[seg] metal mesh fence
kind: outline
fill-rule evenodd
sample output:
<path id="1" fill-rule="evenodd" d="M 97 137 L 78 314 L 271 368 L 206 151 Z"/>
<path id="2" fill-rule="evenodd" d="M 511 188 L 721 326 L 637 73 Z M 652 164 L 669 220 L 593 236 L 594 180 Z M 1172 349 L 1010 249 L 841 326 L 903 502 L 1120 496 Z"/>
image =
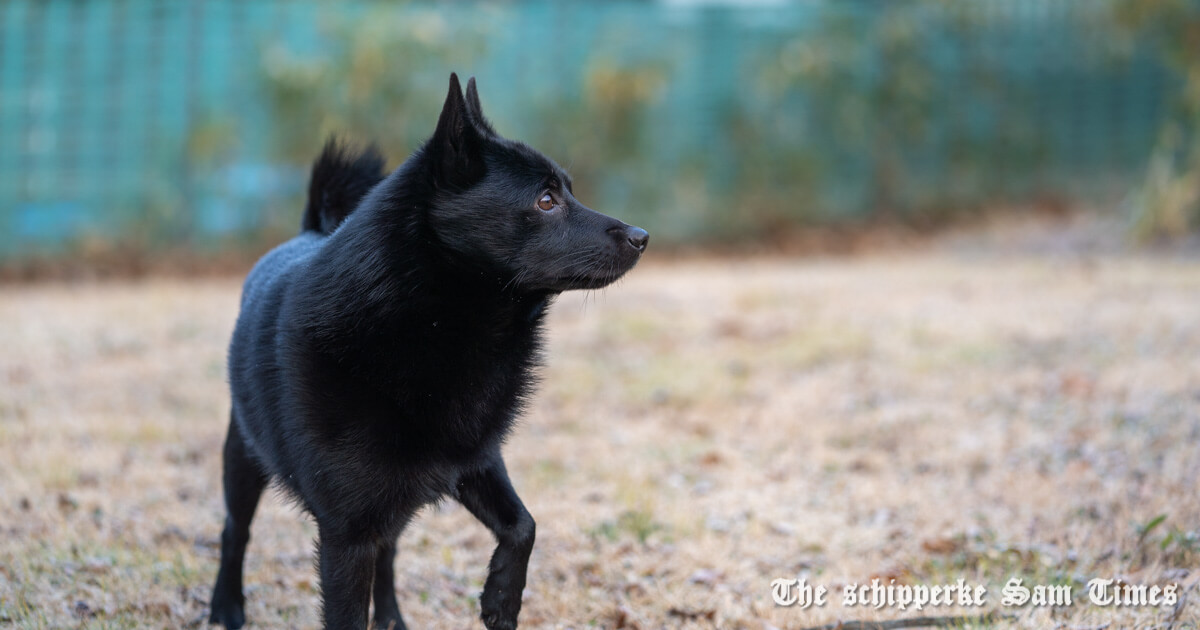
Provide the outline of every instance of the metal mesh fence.
<path id="1" fill-rule="evenodd" d="M 453 4 L 449 8 L 369 3 L 113 0 L 8 0 L 0 4 L 0 256 L 65 247 L 93 237 L 145 244 L 207 243 L 262 229 L 274 220 L 289 225 L 299 209 L 279 210 L 303 189 L 301 158 L 280 149 L 280 136 L 319 136 L 328 130 L 296 126 L 278 104 L 304 102 L 306 95 L 271 92 L 271 64 L 294 57 L 318 61 L 346 40 L 329 18 L 426 24 L 405 30 L 406 37 L 442 39 L 455 54 L 387 59 L 389 82 L 421 92 L 436 109 L 450 68 L 479 76 L 490 113 L 510 135 L 554 143 L 565 163 L 593 154 L 594 196 L 601 207 L 634 206 L 635 218 L 677 239 L 736 232 L 740 219 L 754 224 L 756 203 L 778 215 L 759 222 L 840 220 L 884 212 L 913 212 L 1048 195 L 1112 200 L 1141 173 L 1179 81 L 1151 49 L 1119 35 L 1105 3 L 1086 0 L 977 0 L 959 3 L 840 1 L 761 5 L 606 3 Z M 592 143 L 581 129 L 596 112 L 615 119 L 629 136 Z M 645 77 L 647 87 L 625 101 L 608 97 Z M 420 140 L 416 135 L 398 140 L 391 157 L 399 159 Z M 473 45 L 455 41 L 464 31 Z"/>

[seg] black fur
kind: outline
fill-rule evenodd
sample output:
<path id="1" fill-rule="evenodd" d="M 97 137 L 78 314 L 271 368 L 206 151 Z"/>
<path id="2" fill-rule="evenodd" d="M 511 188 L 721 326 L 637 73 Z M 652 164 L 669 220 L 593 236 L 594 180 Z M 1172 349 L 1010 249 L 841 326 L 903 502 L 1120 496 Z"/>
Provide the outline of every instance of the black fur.
<path id="1" fill-rule="evenodd" d="M 448 496 L 457 499 L 494 533 L 498 542 L 480 600 L 485 627 L 516 628 L 527 563 L 534 542 L 534 523 L 509 482 L 499 448 L 533 385 L 542 321 L 553 297 L 563 290 L 604 287 L 635 265 L 647 241 L 646 232 L 586 208 L 572 196 L 569 176 L 549 159 L 525 145 L 498 137 L 482 113 L 473 79 L 464 97 L 455 75 L 433 138 L 380 183 L 381 157 L 372 149 L 356 156 L 330 143 L 315 165 L 303 233 L 265 256 L 247 278 L 228 360 L 233 406 L 225 451 L 224 481 L 228 514 L 223 534 L 221 564 L 213 594 L 211 620 L 233 629 L 243 625 L 242 565 L 253 512 L 266 482 L 274 479 L 314 515 L 319 531 L 319 561 L 325 628 L 365 628 L 372 596 L 377 627 L 404 628 L 391 580 L 396 538 L 420 507 Z"/>
<path id="2" fill-rule="evenodd" d="M 302 230 L 330 234 L 349 215 L 369 190 L 385 178 L 385 160 L 373 144 L 357 155 L 331 137 L 313 166 L 308 193 L 308 199 L 302 222 Z"/>

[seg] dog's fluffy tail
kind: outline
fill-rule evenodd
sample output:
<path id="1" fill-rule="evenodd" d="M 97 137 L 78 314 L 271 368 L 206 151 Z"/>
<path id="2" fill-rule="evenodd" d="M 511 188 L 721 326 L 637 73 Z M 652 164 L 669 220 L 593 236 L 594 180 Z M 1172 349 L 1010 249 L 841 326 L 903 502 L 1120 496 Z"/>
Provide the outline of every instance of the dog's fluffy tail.
<path id="1" fill-rule="evenodd" d="M 302 223 L 302 230 L 330 234 L 357 206 L 367 192 L 384 178 L 385 159 L 374 144 L 358 150 L 340 143 L 335 137 L 331 137 L 314 163 L 309 186 L 307 203 Z"/>

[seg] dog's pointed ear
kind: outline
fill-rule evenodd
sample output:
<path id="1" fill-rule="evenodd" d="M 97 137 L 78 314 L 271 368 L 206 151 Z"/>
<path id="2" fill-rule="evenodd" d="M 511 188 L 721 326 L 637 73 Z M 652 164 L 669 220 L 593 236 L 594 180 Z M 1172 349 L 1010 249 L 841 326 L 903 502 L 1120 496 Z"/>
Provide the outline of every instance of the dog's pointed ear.
<path id="1" fill-rule="evenodd" d="M 468 81 L 465 97 L 467 111 L 472 121 L 481 132 L 490 135 L 495 135 L 495 132 L 490 123 L 486 118 L 483 113 L 476 85 L 475 77 L 471 77 Z"/>
<path id="2" fill-rule="evenodd" d="M 435 178 L 439 184 L 451 189 L 464 189 L 482 178 L 485 168 L 482 155 L 483 137 L 472 120 L 457 75 L 452 73 L 450 77 L 449 90 L 434 135 L 426 146 Z"/>

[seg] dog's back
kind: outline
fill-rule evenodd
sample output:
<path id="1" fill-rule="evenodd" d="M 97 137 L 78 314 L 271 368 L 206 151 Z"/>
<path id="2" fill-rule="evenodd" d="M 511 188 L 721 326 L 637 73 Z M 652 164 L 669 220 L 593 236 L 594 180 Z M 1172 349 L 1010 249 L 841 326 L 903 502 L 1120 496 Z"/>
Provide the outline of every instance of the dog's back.
<path id="1" fill-rule="evenodd" d="M 330 138 L 313 165 L 300 235 L 276 247 L 257 262 L 244 282 L 241 305 L 243 316 L 254 311 L 259 302 L 278 295 L 280 286 L 290 274 L 303 267 L 328 236 L 350 215 L 370 189 L 383 180 L 384 159 L 373 144 L 358 153 Z"/>

